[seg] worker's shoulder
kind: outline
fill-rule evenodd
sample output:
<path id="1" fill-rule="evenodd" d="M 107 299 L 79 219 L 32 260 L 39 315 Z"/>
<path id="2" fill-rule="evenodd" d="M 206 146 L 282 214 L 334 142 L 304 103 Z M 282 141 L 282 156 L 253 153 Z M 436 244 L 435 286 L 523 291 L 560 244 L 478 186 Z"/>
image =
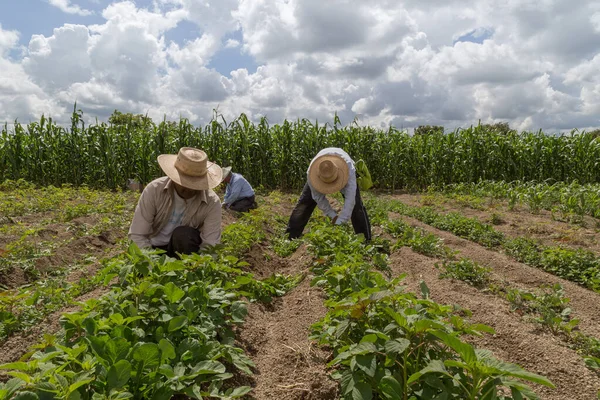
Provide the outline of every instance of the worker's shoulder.
<path id="1" fill-rule="evenodd" d="M 208 204 L 215 204 L 215 203 L 219 204 L 221 203 L 220 198 L 216 193 L 214 190 L 210 189 L 206 190 L 205 189 L 206 196 L 206 200 Z"/>

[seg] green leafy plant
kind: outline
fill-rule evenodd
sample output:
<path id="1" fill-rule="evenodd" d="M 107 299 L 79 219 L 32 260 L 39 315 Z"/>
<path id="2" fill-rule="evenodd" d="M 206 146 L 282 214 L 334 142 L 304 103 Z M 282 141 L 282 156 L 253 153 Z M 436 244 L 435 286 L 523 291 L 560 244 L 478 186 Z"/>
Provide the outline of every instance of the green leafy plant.
<path id="1" fill-rule="evenodd" d="M 450 278 L 460 280 L 478 288 L 483 288 L 489 285 L 491 269 L 480 265 L 472 260 L 464 258 L 458 261 L 444 261 L 442 265 L 444 271 L 440 274 L 440 278 Z"/>

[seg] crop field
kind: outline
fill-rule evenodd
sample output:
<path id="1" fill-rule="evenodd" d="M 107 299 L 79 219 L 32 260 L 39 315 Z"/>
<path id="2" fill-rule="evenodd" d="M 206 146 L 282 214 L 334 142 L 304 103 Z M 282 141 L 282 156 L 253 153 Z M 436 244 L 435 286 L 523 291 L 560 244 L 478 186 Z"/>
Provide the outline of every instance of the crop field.
<path id="1" fill-rule="evenodd" d="M 223 211 L 223 240 L 214 257 L 199 254 L 177 261 L 129 247 L 125 237 L 138 196 L 136 192 L 99 190 L 82 187 L 35 186 L 24 181 L 6 181 L 0 188 L 0 378 L 0 399 L 19 398 L 110 399 L 141 398 L 356 399 L 595 399 L 600 389 L 600 221 L 593 205 L 595 185 L 539 185 L 488 183 L 450 186 L 413 194 L 365 193 L 365 203 L 373 225 L 374 239 L 367 244 L 347 227 L 333 226 L 316 210 L 303 238 L 290 242 L 282 236 L 298 193 L 262 190 L 257 198 L 259 208 L 245 215 Z"/>
<path id="2" fill-rule="evenodd" d="M 85 124 L 81 112 L 74 109 L 70 128 L 43 117 L 37 122 L 0 127 L 0 399 L 386 399 L 413 400 L 600 399 L 600 140 L 597 132 L 548 135 L 542 132 L 517 132 L 504 125 L 480 125 L 448 133 L 437 127 L 423 127 L 412 134 L 392 128 L 384 130 L 352 124 L 343 128 L 337 116 L 332 125 L 300 120 L 271 126 L 265 117 L 254 125 L 244 114 L 228 124 L 219 114 L 205 127 L 194 127 L 185 120 L 155 123 L 143 116 L 115 112 L 107 123 Z M 140 193 L 126 189 L 130 178 L 144 185 L 161 174 L 155 158 L 160 154 L 175 153 L 182 146 L 200 147 L 220 166 L 232 165 L 257 188 L 258 209 L 244 215 L 223 210 L 222 242 L 208 254 L 197 254 L 177 260 L 130 245 L 126 235 Z M 375 186 L 362 194 L 373 228 L 373 240 L 366 242 L 348 226 L 333 226 L 317 209 L 301 239 L 285 240 L 285 227 L 305 179 L 308 162 L 322 147 L 339 146 L 367 164 Z M 332 200 L 339 210 L 343 198 L 335 194 Z"/>

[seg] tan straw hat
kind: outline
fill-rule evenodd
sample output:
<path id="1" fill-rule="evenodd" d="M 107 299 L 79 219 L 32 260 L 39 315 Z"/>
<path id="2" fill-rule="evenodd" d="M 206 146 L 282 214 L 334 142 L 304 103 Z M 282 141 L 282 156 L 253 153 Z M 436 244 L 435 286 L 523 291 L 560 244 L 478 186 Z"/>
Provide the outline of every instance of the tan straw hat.
<path id="1" fill-rule="evenodd" d="M 309 177 L 310 183 L 314 189 L 323 194 L 330 194 L 338 191 L 345 187 L 348 181 L 349 170 L 345 160 L 340 156 L 332 154 L 328 154 L 316 158 L 309 167 Z"/>
<path id="2" fill-rule="evenodd" d="M 182 147 L 177 155 L 169 154 L 163 154 L 158 156 L 158 162 L 161 168 L 170 179 L 176 183 L 187 188 L 195 190 L 205 190 L 214 188 L 219 185 L 222 179 L 222 170 L 218 165 L 209 161 L 207 154 L 203 151 L 198 149 L 187 147 Z"/>
<path id="3" fill-rule="evenodd" d="M 230 166 L 226 167 L 223 167 L 222 169 L 223 173 L 222 175 L 222 179 L 226 179 L 229 174 L 231 173 L 232 167 Z"/>

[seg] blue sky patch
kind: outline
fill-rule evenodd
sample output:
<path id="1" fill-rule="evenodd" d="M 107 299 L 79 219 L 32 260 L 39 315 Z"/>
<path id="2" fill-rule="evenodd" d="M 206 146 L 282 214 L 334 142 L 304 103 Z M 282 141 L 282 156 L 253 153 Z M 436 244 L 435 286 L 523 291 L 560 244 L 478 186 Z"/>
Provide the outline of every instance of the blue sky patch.
<path id="1" fill-rule="evenodd" d="M 213 57 L 208 65 L 209 68 L 213 68 L 224 76 L 230 76 L 231 71 L 243 68 L 247 69 L 249 74 L 256 72 L 258 65 L 252 56 L 243 52 L 242 49 L 243 37 L 240 29 L 232 34 L 224 37 L 223 42 L 223 46 Z M 237 40 L 240 44 L 238 47 L 232 48 L 226 48 L 225 45 L 229 39 Z"/>
<path id="2" fill-rule="evenodd" d="M 493 29 L 485 28 L 477 28 L 461 36 L 453 41 L 453 44 L 456 44 L 458 42 L 469 42 L 481 44 L 487 39 L 491 38 L 494 33 Z"/>

